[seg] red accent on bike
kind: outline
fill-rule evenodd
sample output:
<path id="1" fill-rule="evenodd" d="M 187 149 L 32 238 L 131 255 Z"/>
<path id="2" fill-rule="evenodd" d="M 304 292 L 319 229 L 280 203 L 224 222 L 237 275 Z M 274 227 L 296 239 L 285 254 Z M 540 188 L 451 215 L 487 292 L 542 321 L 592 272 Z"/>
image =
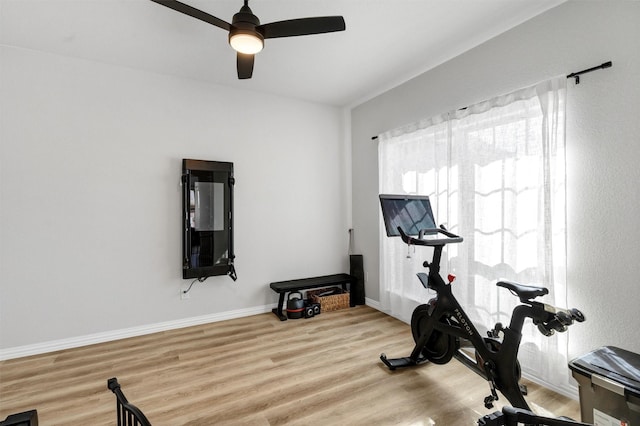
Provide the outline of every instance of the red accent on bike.
<path id="1" fill-rule="evenodd" d="M 451 284 L 456 278 L 456 276 L 452 274 L 448 274 L 448 276 L 447 276 L 449 284 Z"/>

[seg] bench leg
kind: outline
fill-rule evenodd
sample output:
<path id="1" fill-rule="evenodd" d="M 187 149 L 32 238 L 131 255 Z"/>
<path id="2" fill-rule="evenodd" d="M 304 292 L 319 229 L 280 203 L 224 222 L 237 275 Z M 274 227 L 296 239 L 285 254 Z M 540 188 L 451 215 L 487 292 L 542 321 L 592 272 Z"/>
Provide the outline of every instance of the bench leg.
<path id="1" fill-rule="evenodd" d="M 279 298 L 278 307 L 271 310 L 281 321 L 286 321 L 287 317 L 283 312 L 284 305 L 285 301 L 285 296 L 286 292 L 282 292 L 280 293 L 279 294 Z"/>

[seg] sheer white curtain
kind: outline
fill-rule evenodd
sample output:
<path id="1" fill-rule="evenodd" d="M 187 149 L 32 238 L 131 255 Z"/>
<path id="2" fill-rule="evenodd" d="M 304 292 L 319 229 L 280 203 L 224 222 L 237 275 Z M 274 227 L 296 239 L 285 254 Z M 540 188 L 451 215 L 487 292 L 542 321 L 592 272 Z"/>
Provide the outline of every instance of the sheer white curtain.
<path id="1" fill-rule="evenodd" d="M 443 273 L 453 272 L 458 278 L 454 284 L 454 293 L 482 332 L 499 322 L 508 325 L 512 309 L 519 302 L 511 293 L 494 285 L 499 279 L 546 286 L 551 293 L 542 299 L 545 303 L 566 307 L 566 214 L 564 118 L 566 87 L 566 77 L 559 77 L 470 107 L 387 132 L 379 136 L 380 193 L 430 195 L 437 224 L 443 223 L 452 231 L 464 237 L 463 243 L 446 246 L 442 264 Z M 413 308 L 431 297 L 418 281 L 414 274 L 422 270 L 422 261 L 432 256 L 429 248 L 408 249 L 398 238 L 386 238 L 381 222 L 380 256 L 381 306 L 390 314 L 408 322 Z M 525 374 L 564 393 L 571 393 L 567 363 L 566 333 L 544 338 L 527 320 L 519 357 Z"/>

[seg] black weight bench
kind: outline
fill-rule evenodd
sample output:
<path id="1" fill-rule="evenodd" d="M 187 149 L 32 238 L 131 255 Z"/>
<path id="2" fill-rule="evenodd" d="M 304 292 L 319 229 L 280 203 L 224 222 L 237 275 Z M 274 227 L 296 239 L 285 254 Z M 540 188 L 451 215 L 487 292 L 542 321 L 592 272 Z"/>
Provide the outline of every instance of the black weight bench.
<path id="1" fill-rule="evenodd" d="M 297 291 L 330 286 L 341 285 L 344 290 L 347 290 L 347 283 L 352 285 L 357 282 L 357 278 L 348 274 L 343 273 L 338 274 L 284 281 L 270 283 L 270 288 L 279 294 L 279 300 L 277 308 L 271 310 L 282 322 L 288 319 L 284 311 L 285 297 L 287 293 Z M 353 301 L 350 301 L 351 306 L 354 306 Z"/>

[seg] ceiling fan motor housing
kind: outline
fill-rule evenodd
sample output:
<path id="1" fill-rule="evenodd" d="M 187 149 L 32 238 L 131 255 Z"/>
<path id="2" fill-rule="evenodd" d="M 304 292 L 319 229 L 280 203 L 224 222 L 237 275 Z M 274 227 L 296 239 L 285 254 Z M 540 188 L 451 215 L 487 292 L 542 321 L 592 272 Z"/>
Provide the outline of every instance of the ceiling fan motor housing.
<path id="1" fill-rule="evenodd" d="M 233 36 L 240 34 L 247 34 L 259 38 L 264 44 L 264 36 L 260 32 L 256 30 L 256 27 L 260 25 L 260 21 L 258 17 L 254 15 L 248 5 L 245 4 L 240 10 L 240 11 L 233 16 L 231 28 L 229 32 L 229 42 Z"/>

